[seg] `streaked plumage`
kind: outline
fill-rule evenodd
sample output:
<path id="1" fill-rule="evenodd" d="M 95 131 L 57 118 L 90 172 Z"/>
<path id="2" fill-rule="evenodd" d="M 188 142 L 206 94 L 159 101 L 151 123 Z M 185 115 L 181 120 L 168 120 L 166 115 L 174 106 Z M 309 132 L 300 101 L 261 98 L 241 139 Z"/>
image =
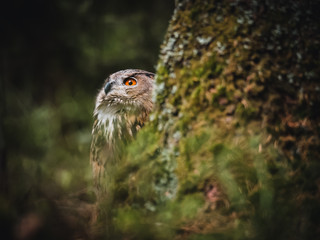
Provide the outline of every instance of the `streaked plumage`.
<path id="1" fill-rule="evenodd" d="M 152 109 L 152 93 L 154 74 L 143 70 L 131 69 L 115 72 L 107 78 L 102 88 L 99 92 L 97 98 L 93 116 L 94 120 L 92 134 L 92 138 L 90 159 L 93 169 L 93 173 L 95 185 L 99 187 L 109 165 L 118 162 L 122 146 L 130 141 L 135 134 L 143 125 Z"/>

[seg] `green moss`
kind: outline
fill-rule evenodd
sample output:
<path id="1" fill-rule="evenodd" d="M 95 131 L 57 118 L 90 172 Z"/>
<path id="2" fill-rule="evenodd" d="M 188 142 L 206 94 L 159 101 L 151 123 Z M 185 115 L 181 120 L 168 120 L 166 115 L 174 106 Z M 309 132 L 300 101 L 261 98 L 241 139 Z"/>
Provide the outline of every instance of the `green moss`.
<path id="1" fill-rule="evenodd" d="M 269 4 L 259 10 L 250 8 L 243 2 L 228 3 L 219 1 L 207 5 L 200 1 L 185 1 L 172 20 L 164 47 L 171 40 L 170 50 L 162 54 L 158 68 L 157 84 L 160 88 L 154 113 L 155 119 L 137 136 L 137 142 L 130 146 L 116 184 L 129 194 L 124 194 L 121 189 L 115 197 L 115 208 L 122 208 L 121 202 L 134 206 L 139 213 L 143 213 L 142 222 L 153 217 L 159 221 L 159 228 L 150 228 L 153 233 L 165 232 L 164 236 L 180 239 L 213 237 L 219 239 L 260 239 L 275 238 L 279 232 L 282 239 L 289 238 L 295 235 L 297 220 L 289 210 L 300 205 L 294 199 L 295 193 L 288 187 L 298 183 L 300 192 L 315 192 L 315 184 L 308 184 L 305 175 L 295 180 L 292 176 L 300 171 L 306 171 L 299 161 L 307 158 L 292 156 L 293 151 L 298 156 L 298 150 L 305 151 L 303 146 L 310 146 L 301 129 L 305 127 L 310 131 L 316 128 L 310 123 L 318 118 L 310 113 L 313 108 L 307 106 L 307 97 L 318 103 L 318 98 L 308 88 L 304 88 L 303 93 L 296 94 L 297 89 L 306 83 L 297 82 L 299 74 L 296 63 L 281 50 L 277 50 L 278 45 L 285 48 L 287 53 L 292 51 L 286 37 L 279 42 L 275 18 L 266 12 L 263 19 L 259 17 L 264 8 L 269 9 Z M 278 148 L 281 141 L 288 149 L 284 147 Z M 208 36 L 209 41 L 204 44 L 203 39 Z M 289 32 L 284 31 L 288 38 L 292 37 Z M 282 221 L 286 228 L 279 229 Z M 284 77 L 288 77 L 287 82 L 283 85 Z M 200 41 L 196 39 L 191 36 L 200 36 Z M 192 21 L 203 18 L 207 21 Z M 315 173 L 310 171 L 313 181 Z M 192 9 L 192 4 L 196 4 L 196 8 Z M 165 227 L 164 221 L 171 227 Z M 316 136 L 314 144 L 318 141 Z M 213 10 L 208 14 L 208 9 Z"/>
<path id="2" fill-rule="evenodd" d="M 198 212 L 201 207 L 203 206 L 204 202 L 204 198 L 202 194 L 200 193 L 196 193 L 198 194 L 190 195 L 186 195 L 179 205 L 181 213 L 182 220 L 185 220 L 194 218 Z"/>
<path id="3" fill-rule="evenodd" d="M 199 86 L 198 87 L 197 86 L 193 92 L 192 91 L 191 98 L 192 104 L 197 105 L 197 104 L 201 104 L 201 96 L 204 96 L 200 93 L 202 93 L 202 88 L 203 87 Z"/>
<path id="4" fill-rule="evenodd" d="M 238 114 L 244 121 L 248 121 L 257 117 L 259 112 L 260 111 L 256 108 L 252 106 L 245 106 L 241 103 L 240 102 L 237 106 L 236 110 L 236 114 Z"/>

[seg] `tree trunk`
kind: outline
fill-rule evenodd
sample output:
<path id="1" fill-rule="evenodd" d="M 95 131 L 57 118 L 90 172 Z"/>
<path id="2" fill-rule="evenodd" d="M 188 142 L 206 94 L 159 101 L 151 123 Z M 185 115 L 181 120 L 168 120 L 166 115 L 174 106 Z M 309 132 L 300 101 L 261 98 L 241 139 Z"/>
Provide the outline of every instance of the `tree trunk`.
<path id="1" fill-rule="evenodd" d="M 112 193 L 105 206 L 113 209 L 107 223 L 115 228 L 111 236 L 134 239 L 232 239 L 310 239 L 319 236 L 319 179 L 320 166 L 318 161 L 320 145 L 319 134 L 320 120 L 319 108 L 320 96 L 319 69 L 320 21 L 317 10 L 320 6 L 319 1 L 267 1 L 263 3 L 255 1 L 217 1 L 186 0 L 178 1 L 163 45 L 157 69 L 157 81 L 155 93 L 156 106 L 149 125 L 140 132 L 135 142 L 129 147 L 124 160 L 113 177 L 114 185 L 110 184 Z"/>

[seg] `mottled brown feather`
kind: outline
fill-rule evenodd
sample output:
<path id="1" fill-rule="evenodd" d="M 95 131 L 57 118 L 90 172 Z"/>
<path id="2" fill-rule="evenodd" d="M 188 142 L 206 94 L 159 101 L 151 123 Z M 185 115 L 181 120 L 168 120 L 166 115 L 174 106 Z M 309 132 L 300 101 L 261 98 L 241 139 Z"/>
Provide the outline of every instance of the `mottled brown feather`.
<path id="1" fill-rule="evenodd" d="M 135 134 L 144 124 L 147 120 L 149 114 L 152 109 L 152 93 L 154 78 L 154 74 L 143 70 L 133 69 L 128 69 L 111 74 L 106 80 L 102 88 L 99 92 L 96 101 L 94 113 L 94 120 L 92 134 L 92 141 L 91 146 L 90 161 L 92 165 L 94 181 L 95 185 L 100 188 L 107 172 L 108 164 L 115 164 L 120 158 L 122 146 L 131 141 Z M 127 86 L 122 82 L 129 77 L 134 77 L 137 81 L 137 86 Z M 103 87 L 108 83 L 112 83 L 112 89 L 106 94 Z"/>

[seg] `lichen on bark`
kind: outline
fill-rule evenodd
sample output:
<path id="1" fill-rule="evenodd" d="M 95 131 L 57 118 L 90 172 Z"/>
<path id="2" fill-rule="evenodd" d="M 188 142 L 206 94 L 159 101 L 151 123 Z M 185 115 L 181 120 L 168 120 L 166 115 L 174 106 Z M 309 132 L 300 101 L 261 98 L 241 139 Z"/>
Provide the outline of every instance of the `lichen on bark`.
<path id="1" fill-rule="evenodd" d="M 319 201 L 319 104 L 320 100 L 319 67 L 319 17 L 315 10 L 319 8 L 319 2 L 294 1 L 289 4 L 284 1 L 217 1 L 184 0 L 178 1 L 163 44 L 157 69 L 156 86 L 154 95 L 155 109 L 150 118 L 150 122 L 138 135 L 137 140 L 132 143 L 113 178 L 114 182 L 110 191 L 113 197 L 109 199 L 108 206 L 113 208 L 111 221 L 115 229 L 112 235 L 136 239 L 235 239 L 299 239 L 315 237 L 319 232 L 319 222 L 314 215 L 320 210 Z"/>

